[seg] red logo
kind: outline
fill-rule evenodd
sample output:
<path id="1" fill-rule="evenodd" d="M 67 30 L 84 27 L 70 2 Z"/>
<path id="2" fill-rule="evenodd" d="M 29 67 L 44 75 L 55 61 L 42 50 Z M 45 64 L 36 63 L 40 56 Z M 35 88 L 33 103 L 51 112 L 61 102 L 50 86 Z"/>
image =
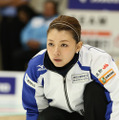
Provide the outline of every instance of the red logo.
<path id="1" fill-rule="evenodd" d="M 106 69 L 109 65 L 107 64 L 105 64 L 102 69 Z"/>

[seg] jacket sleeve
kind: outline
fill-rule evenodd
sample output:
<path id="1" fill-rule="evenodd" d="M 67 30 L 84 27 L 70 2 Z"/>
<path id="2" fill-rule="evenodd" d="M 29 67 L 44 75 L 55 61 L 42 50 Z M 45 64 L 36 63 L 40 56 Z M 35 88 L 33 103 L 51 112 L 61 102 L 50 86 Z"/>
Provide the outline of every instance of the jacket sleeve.
<path id="1" fill-rule="evenodd" d="M 42 85 L 39 85 L 38 92 L 39 92 L 39 96 L 37 97 L 39 97 L 37 101 L 35 95 L 36 95 L 37 83 L 38 83 L 37 78 L 37 71 L 35 66 L 34 68 L 33 62 L 30 62 L 28 67 L 25 73 L 23 83 L 22 96 L 22 100 L 23 106 L 26 111 L 26 120 L 37 120 L 37 118 L 39 114 L 39 112 L 43 110 L 44 108 L 48 107 L 48 103 L 46 99 L 44 97 L 43 93 L 43 89 Z M 38 104 L 37 102 L 39 100 Z M 40 105 L 42 106 L 39 106 Z"/>
<path id="2" fill-rule="evenodd" d="M 111 57 L 111 56 L 105 53 L 101 55 L 98 56 L 98 58 L 96 54 L 92 60 L 91 67 L 91 73 L 92 79 L 99 83 L 100 84 L 105 88 L 105 93 L 108 101 L 107 110 L 105 116 L 106 120 L 118 120 L 119 118 L 119 71 L 115 63 L 114 64 L 114 60 Z"/>

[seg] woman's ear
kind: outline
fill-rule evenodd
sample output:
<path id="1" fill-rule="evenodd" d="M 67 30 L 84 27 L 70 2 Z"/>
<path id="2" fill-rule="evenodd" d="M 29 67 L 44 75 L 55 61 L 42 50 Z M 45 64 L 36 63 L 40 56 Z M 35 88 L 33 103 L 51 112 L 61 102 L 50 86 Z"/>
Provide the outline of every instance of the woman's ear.
<path id="1" fill-rule="evenodd" d="M 82 41 L 81 41 L 77 43 L 76 49 L 76 53 L 78 53 L 82 47 L 83 43 Z"/>

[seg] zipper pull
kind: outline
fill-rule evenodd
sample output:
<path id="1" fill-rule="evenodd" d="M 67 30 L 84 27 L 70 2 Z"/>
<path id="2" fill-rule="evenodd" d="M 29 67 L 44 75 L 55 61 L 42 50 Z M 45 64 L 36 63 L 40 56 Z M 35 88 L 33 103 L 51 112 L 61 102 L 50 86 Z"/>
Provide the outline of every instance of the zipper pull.
<path id="1" fill-rule="evenodd" d="M 66 78 L 63 78 L 64 83 L 66 83 Z"/>

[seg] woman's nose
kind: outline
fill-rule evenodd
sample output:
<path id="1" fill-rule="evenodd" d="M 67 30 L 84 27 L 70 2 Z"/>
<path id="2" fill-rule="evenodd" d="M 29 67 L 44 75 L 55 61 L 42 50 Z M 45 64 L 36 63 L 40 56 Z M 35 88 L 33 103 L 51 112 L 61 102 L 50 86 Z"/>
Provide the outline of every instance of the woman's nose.
<path id="1" fill-rule="evenodd" d="M 54 54 L 55 56 L 59 56 L 60 55 L 60 51 L 59 47 L 55 47 Z"/>

